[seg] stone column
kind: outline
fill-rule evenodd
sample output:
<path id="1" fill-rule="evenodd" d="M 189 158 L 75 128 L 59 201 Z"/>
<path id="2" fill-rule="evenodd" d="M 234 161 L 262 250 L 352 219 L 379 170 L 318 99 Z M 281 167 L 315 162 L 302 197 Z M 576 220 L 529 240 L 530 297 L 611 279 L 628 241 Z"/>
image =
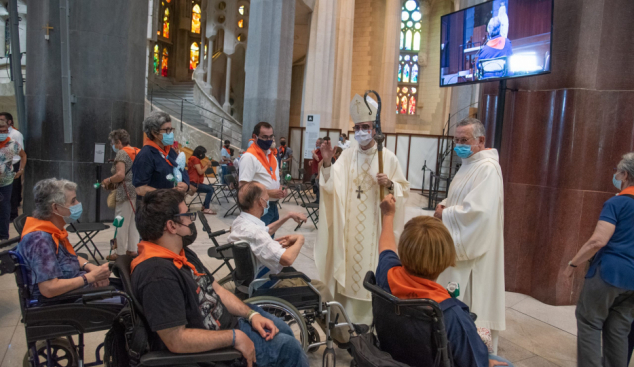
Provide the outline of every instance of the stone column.
<path id="1" fill-rule="evenodd" d="M 31 213 L 33 209 L 33 197 L 30 193 L 31 188 L 40 180 L 53 177 L 68 179 L 78 184 L 77 196 L 83 205 L 84 211 L 81 220 L 85 222 L 95 221 L 96 191 L 92 186 L 96 181 L 96 165 L 94 161 L 95 143 L 106 143 L 105 164 L 102 164 L 102 179 L 110 176 L 111 165 L 107 161 L 115 157 L 108 141 L 108 133 L 115 129 L 126 129 L 131 137 L 131 146 L 142 147 L 142 122 L 144 118 L 144 81 L 147 74 L 146 64 L 148 3 L 143 1 L 115 0 L 104 2 L 73 1 L 68 22 L 70 27 L 69 48 L 72 59 L 70 70 L 72 78 L 71 93 L 77 97 L 71 108 L 73 114 L 72 143 L 64 144 L 61 93 L 61 76 L 60 14 L 59 1 L 50 1 L 29 0 L 28 5 L 29 22 L 26 29 L 27 39 L 26 51 L 29 56 L 26 75 L 34 82 L 26 84 L 25 98 L 28 107 L 26 126 L 25 144 L 28 150 L 28 162 L 25 173 L 24 213 Z M 114 212 L 106 206 L 107 192 L 101 191 L 101 220 L 112 220 Z M 104 14 L 129 26 L 111 27 L 105 25 Z M 46 24 L 54 27 L 48 42 L 44 38 L 45 32 L 41 27 Z"/>
<path id="2" fill-rule="evenodd" d="M 355 8 L 355 0 L 339 0 L 338 3 L 336 31 L 335 73 L 334 78 L 333 98 L 332 127 L 341 129 L 343 133 L 347 133 L 351 126 L 349 110 L 349 104 L 351 100 L 352 51 Z"/>
<path id="3" fill-rule="evenodd" d="M 231 108 L 230 101 L 231 71 L 231 55 L 227 55 L 226 75 L 225 88 L 225 98 L 223 106 L 223 108 L 226 112 L 230 114 Z"/>
<path id="4" fill-rule="evenodd" d="M 272 124 L 277 136 L 287 135 L 289 123 L 290 97 L 293 54 L 295 7 L 295 0 L 259 0 L 251 3 L 250 15 L 249 34 L 245 65 L 246 76 L 242 147 L 246 148 L 254 126 L 261 121 L 266 121 Z"/>
<path id="5" fill-rule="evenodd" d="M 398 65 L 400 25 L 401 4 L 401 0 L 386 0 L 385 29 L 385 34 L 382 53 L 383 57 L 380 68 L 382 75 L 377 91 L 380 95 L 382 100 L 382 112 L 381 116 L 382 130 L 391 133 L 395 132 L 396 124 L 396 116 L 394 112 L 394 101 L 396 100 L 397 72 Z"/>
<path id="6" fill-rule="evenodd" d="M 208 40 L 208 44 L 207 75 L 207 79 L 206 79 L 209 90 L 208 92 L 211 93 L 212 87 L 212 72 L 213 50 L 213 44 L 214 40 L 211 36 Z"/>
<path id="7" fill-rule="evenodd" d="M 334 77 L 336 44 L 336 24 L 337 0 L 318 0 L 312 14 L 309 43 L 306 66 L 303 98 L 302 124 L 306 115 L 311 114 L 320 114 L 321 127 L 334 127 L 332 117 Z"/>

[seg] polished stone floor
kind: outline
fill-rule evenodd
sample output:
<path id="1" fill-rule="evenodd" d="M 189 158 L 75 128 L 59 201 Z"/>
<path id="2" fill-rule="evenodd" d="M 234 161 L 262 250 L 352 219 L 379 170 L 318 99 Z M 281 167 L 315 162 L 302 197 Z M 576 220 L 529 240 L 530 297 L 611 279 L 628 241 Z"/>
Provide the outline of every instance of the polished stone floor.
<path id="1" fill-rule="evenodd" d="M 576 366 L 576 325 L 573 306 L 548 306 L 526 295 L 506 292 L 506 310 L 507 330 L 501 332 L 499 354 L 520 367 Z M 18 299 L 18 292 L 13 276 L 5 275 L 0 278 L 0 367 L 13 367 L 21 365 L 26 349 L 24 328 L 20 321 L 20 313 Z M 303 271 L 312 278 L 319 278 L 313 260 L 313 248 L 318 233 L 310 221 L 297 231 L 306 237 L 306 243 L 294 266 Z M 192 247 L 199 255 L 209 269 L 215 269 L 219 264 L 217 260 L 208 258 L 206 250 L 212 245 L 198 221 L 198 239 Z M 222 206 L 214 201 L 213 207 L 220 215 L 207 216 L 213 231 L 230 227 L 235 216 L 222 217 L 231 205 L 223 201 Z M 430 215 L 433 213 L 419 209 L 427 204 L 425 198 L 413 191 L 407 203 L 406 219 L 421 215 Z M 86 362 L 94 361 L 94 349 L 102 341 L 105 333 L 93 333 L 86 335 Z M 102 232 L 96 237 L 95 242 L 104 255 L 108 252 L 108 242 L 115 232 L 111 229 Z M 346 351 L 337 350 L 337 366 L 349 366 L 350 358 Z M 320 366 L 324 347 L 309 355 L 311 366 Z M 288 221 L 278 232 L 278 236 L 294 232 L 295 225 Z M 282 214 L 292 211 L 304 212 L 302 207 L 288 203 L 283 205 Z M 220 245 L 224 243 L 227 235 L 218 238 Z M 75 236 L 71 234 L 71 241 L 78 241 Z M 12 227 L 12 236 L 16 234 Z"/>

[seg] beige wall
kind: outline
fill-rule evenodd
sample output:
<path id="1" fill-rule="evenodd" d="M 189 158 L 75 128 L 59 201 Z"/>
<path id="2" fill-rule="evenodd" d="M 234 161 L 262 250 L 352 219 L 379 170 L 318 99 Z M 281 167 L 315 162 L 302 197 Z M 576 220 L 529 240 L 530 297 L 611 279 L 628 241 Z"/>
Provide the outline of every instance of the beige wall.
<path id="1" fill-rule="evenodd" d="M 302 123 L 301 119 L 302 117 L 302 105 L 304 81 L 305 69 L 305 64 L 300 64 L 298 65 L 294 65 L 292 71 L 292 78 L 290 102 L 290 110 L 289 127 L 300 127 Z"/>

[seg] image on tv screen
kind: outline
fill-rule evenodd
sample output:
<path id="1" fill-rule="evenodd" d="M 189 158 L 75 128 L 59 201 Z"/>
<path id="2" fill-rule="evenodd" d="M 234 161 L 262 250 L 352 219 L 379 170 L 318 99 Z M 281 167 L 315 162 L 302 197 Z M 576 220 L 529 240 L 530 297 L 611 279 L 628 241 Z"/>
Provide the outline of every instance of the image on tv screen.
<path id="1" fill-rule="evenodd" d="M 440 86 L 446 86 L 519 77 L 549 73 L 551 65 L 552 18 L 553 0 L 494 0 L 446 15 L 441 18 L 440 71 Z"/>

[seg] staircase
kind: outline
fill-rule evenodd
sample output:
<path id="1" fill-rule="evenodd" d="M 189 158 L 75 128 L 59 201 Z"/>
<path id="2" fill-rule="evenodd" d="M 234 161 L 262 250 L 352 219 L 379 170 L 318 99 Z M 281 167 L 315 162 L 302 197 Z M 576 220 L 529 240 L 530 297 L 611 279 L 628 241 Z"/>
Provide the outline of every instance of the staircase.
<path id="1" fill-rule="evenodd" d="M 148 97 L 154 106 L 167 113 L 173 118 L 181 120 L 193 127 L 211 135 L 217 135 L 204 121 L 202 116 L 200 115 L 198 107 L 193 104 L 194 81 L 189 82 L 183 82 L 175 84 L 168 84 L 161 87 L 154 85 L 151 91 L 148 92 Z"/>

